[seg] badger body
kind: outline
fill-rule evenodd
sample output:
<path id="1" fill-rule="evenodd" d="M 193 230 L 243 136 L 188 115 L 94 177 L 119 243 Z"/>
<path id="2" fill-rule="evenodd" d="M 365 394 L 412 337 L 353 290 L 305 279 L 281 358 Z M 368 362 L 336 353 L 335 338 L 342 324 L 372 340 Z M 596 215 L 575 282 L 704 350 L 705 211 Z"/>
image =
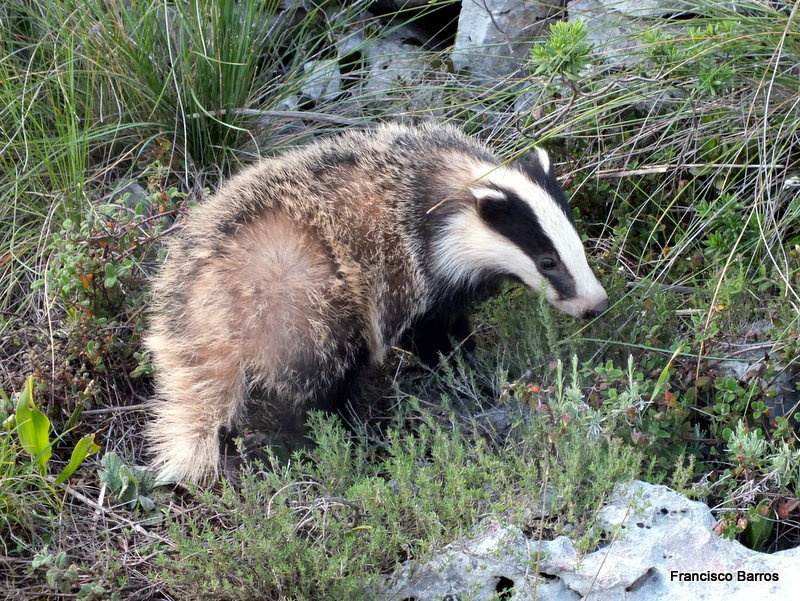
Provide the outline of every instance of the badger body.
<path id="1" fill-rule="evenodd" d="M 276 420 L 291 429 L 301 424 L 308 409 L 337 409 L 359 369 L 369 362 L 380 363 L 389 348 L 403 343 L 430 362 L 466 329 L 465 313 L 474 294 L 485 285 L 509 276 L 545 293 L 554 306 L 582 318 L 606 309 L 608 298 L 587 263 L 566 202 L 544 151 L 536 150 L 523 162 L 504 165 L 486 146 L 450 127 L 382 125 L 372 130 L 345 133 L 274 158 L 264 159 L 229 180 L 213 197 L 191 210 L 183 231 L 170 243 L 168 258 L 155 283 L 152 317 L 147 342 L 157 368 L 157 391 L 149 437 L 160 480 L 204 482 L 216 475 L 219 461 L 219 433 L 237 422 L 253 387 L 258 387 Z"/>

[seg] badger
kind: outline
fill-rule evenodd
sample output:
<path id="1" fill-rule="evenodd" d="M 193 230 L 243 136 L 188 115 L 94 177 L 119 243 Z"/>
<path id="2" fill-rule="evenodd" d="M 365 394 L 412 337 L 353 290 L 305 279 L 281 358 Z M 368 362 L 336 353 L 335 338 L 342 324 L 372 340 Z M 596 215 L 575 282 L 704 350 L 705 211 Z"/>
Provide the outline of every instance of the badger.
<path id="1" fill-rule="evenodd" d="M 557 308 L 580 319 L 596 316 L 608 308 L 608 296 L 589 266 L 568 205 L 546 152 L 538 147 L 516 163 L 500 161 L 486 145 L 450 126 L 429 124 L 416 127 L 386 124 L 367 130 L 346 132 L 272 158 L 264 159 L 228 180 L 215 195 L 191 209 L 183 229 L 169 244 L 168 257 L 154 283 L 151 321 L 146 341 L 158 373 L 148 440 L 160 481 L 207 483 L 218 476 L 220 436 L 240 420 L 252 389 L 257 386 L 281 427 L 301 431 L 306 410 L 339 410 L 360 368 L 381 362 L 391 347 L 406 345 L 428 363 L 451 348 L 453 335 L 464 333 L 468 306 L 482 289 L 505 278 L 515 279 L 543 294 Z"/>

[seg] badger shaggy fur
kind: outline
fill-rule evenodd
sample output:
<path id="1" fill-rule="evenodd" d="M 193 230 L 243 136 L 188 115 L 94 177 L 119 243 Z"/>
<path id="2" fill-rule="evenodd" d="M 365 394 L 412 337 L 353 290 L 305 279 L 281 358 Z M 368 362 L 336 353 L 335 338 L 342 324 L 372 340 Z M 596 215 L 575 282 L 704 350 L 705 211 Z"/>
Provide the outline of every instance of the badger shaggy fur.
<path id="1" fill-rule="evenodd" d="M 451 335 L 465 330 L 465 313 L 475 292 L 485 285 L 510 276 L 543 293 L 554 306 L 575 317 L 591 317 L 608 308 L 608 296 L 589 267 L 567 203 L 545 152 L 537 148 L 522 162 L 504 164 L 486 146 L 451 127 L 383 125 L 371 130 L 345 133 L 255 164 L 228 181 L 213 197 L 191 210 L 183 231 L 170 243 L 168 258 L 154 285 L 154 305 L 147 343 L 159 372 L 149 439 L 160 480 L 204 482 L 216 477 L 220 456 L 219 435 L 239 419 L 252 389 L 257 386 L 279 423 L 298 426 L 308 409 L 336 410 L 356 374 L 367 362 L 380 363 L 391 346 L 406 344 L 428 362 L 447 349 Z"/>

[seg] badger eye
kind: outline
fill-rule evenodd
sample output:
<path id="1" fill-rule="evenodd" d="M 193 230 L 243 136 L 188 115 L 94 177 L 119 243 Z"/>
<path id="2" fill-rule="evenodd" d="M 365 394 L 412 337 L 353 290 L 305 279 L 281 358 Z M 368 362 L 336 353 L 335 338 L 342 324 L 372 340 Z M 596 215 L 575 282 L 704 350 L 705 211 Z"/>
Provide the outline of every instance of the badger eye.
<path id="1" fill-rule="evenodd" d="M 539 265 L 540 269 L 543 270 L 548 271 L 556 269 L 557 265 L 556 260 L 550 257 L 546 257 L 540 260 Z"/>

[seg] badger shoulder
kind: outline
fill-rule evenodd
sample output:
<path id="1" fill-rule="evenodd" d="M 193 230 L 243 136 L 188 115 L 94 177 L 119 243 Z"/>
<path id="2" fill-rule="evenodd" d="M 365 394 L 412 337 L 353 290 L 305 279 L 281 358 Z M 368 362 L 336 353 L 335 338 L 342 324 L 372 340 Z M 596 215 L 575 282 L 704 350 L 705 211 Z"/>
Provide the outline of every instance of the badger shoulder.
<path id="1" fill-rule="evenodd" d="M 232 238 L 252 236 L 251 230 L 264 215 L 280 213 L 292 222 L 313 230 L 334 261 L 341 262 L 345 271 L 357 269 L 356 265 L 346 265 L 353 260 L 364 265 L 374 264 L 374 252 L 402 250 L 414 257 L 423 253 L 427 238 L 434 236 L 438 222 L 460 206 L 451 196 L 498 162 L 486 147 L 452 127 L 431 125 L 416 128 L 387 123 L 370 130 L 347 132 L 273 158 L 263 159 L 231 178 L 212 196 L 192 209 L 183 230 L 173 242 L 170 252 L 183 264 L 176 275 L 180 277 L 192 263 L 203 262 L 221 254 Z M 427 215 L 432 206 L 446 198 L 451 201 L 443 204 L 435 214 Z"/>

